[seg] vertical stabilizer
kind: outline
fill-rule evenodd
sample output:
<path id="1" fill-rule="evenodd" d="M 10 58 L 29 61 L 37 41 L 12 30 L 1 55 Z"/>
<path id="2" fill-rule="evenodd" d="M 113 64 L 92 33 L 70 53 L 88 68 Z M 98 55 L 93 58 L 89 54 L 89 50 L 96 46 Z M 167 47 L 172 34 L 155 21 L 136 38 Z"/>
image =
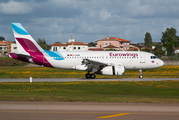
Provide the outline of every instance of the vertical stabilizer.
<path id="1" fill-rule="evenodd" d="M 54 67 L 49 63 L 48 59 L 49 55 L 43 50 L 31 36 L 24 28 L 20 23 L 11 23 L 15 39 L 17 46 L 18 53 L 10 53 L 10 57 L 27 62 L 29 62 L 50 67 Z"/>
<path id="2" fill-rule="evenodd" d="M 38 51 L 42 52 L 43 50 L 31 36 L 24 28 L 20 23 L 11 23 L 15 39 L 17 46 L 18 52 L 22 53 L 31 52 L 40 52 Z"/>

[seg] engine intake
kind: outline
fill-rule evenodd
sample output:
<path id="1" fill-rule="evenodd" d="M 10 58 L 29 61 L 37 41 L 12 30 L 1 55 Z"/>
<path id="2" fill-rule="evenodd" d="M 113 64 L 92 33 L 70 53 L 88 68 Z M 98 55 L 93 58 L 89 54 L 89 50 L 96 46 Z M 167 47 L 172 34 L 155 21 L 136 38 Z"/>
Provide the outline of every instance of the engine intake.
<path id="1" fill-rule="evenodd" d="M 104 67 L 101 71 L 101 74 L 106 75 L 123 75 L 125 72 L 125 67 L 123 66 L 108 66 Z"/>

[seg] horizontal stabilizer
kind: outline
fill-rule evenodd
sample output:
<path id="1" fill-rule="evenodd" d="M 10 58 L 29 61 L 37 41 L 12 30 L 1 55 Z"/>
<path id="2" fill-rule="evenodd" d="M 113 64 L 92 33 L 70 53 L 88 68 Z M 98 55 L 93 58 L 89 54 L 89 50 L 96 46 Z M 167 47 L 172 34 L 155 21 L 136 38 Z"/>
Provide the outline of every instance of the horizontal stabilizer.
<path id="1" fill-rule="evenodd" d="M 24 54 L 20 54 L 22 53 L 18 54 L 17 55 L 21 57 L 32 58 L 32 56 Z"/>
<path id="2" fill-rule="evenodd" d="M 26 53 L 13 53 L 13 54 L 18 56 L 18 57 L 31 58 L 33 57 Z M 9 57 L 11 57 L 11 53 L 10 52 Z"/>

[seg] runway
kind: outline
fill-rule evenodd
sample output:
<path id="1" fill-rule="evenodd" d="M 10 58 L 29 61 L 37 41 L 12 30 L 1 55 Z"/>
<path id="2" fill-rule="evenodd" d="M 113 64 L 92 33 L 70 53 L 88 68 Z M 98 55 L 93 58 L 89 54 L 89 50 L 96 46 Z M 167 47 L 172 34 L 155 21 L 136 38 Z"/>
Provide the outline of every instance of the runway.
<path id="1" fill-rule="evenodd" d="M 104 79 L 93 79 L 77 78 L 32 78 L 32 82 L 69 82 L 84 81 L 156 81 L 171 80 L 179 80 L 179 78 L 142 78 L 144 79 L 136 78 L 123 78 L 115 79 L 117 78 L 113 79 L 108 78 Z M 15 79 L 17 78 L 13 78 L 3 79 L 1 77 L 0 82 L 29 82 L 30 80 L 30 78 L 23 78 L 21 79 L 19 78 Z"/>
<path id="2" fill-rule="evenodd" d="M 164 104 L 142 103 L 99 103 L 77 102 L 22 102 L 0 101 L 0 115 L 1 120 L 55 120 L 96 120 L 100 119 L 111 120 L 117 120 L 121 119 L 130 120 L 149 120 L 153 119 L 162 120 L 175 120 L 179 118 L 179 104 Z"/>

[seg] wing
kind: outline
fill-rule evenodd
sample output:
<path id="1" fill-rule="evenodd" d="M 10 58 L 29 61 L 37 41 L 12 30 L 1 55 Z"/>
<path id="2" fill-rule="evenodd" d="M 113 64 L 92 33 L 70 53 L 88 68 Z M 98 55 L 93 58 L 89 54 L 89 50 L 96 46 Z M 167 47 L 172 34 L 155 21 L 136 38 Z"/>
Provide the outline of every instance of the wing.
<path id="1" fill-rule="evenodd" d="M 104 61 L 89 59 L 83 59 L 82 64 L 86 66 L 87 66 L 87 70 L 90 71 L 96 71 L 93 69 L 100 69 L 98 68 L 102 69 L 103 67 L 110 66 L 123 66 L 123 64 L 122 63 L 114 62 Z"/>
<path id="2" fill-rule="evenodd" d="M 101 61 L 89 59 L 83 59 L 82 63 L 86 65 L 90 65 L 89 64 L 96 66 L 97 65 L 108 65 L 108 62 L 104 61 Z"/>

